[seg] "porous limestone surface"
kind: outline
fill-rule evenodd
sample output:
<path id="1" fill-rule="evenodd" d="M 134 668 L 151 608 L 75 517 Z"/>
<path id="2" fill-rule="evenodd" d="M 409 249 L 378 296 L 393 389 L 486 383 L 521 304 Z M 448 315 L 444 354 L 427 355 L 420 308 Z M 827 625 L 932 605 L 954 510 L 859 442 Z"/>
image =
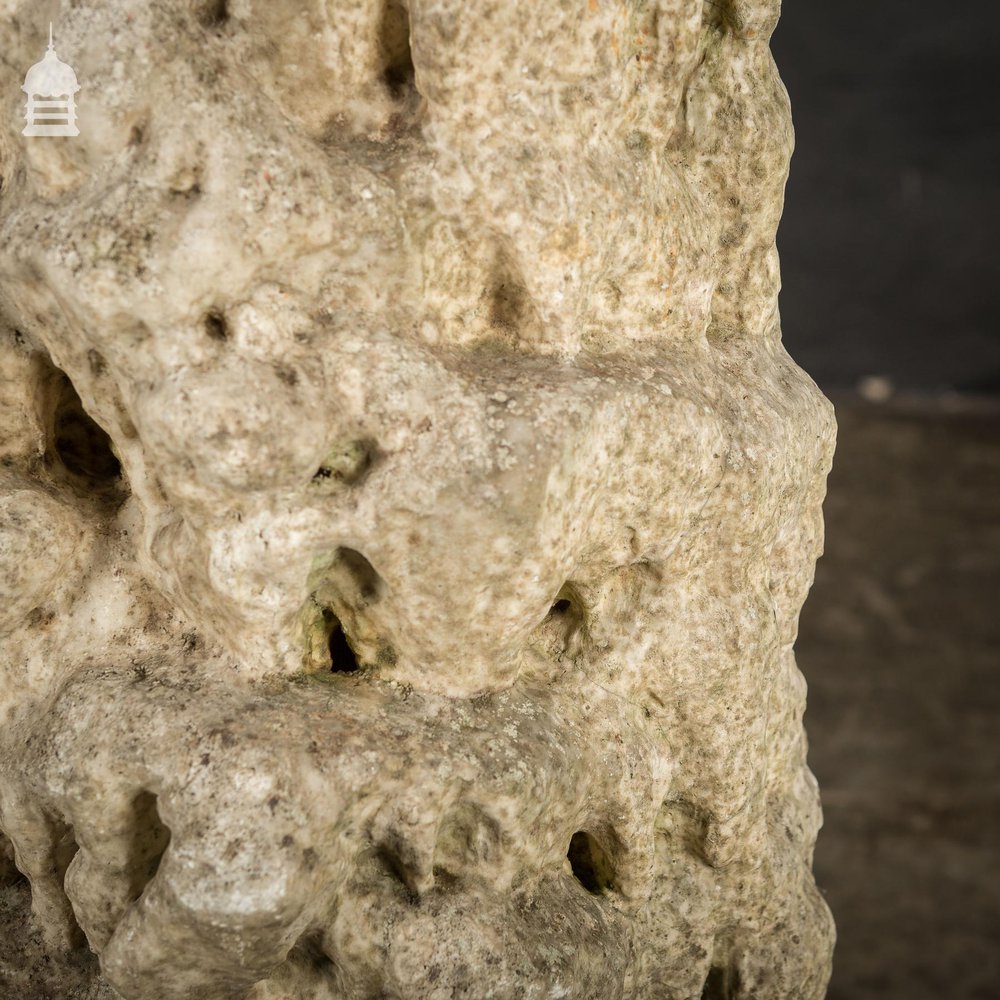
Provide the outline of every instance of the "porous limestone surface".
<path id="1" fill-rule="evenodd" d="M 834 441 L 832 409 L 780 346 L 775 238 L 792 138 L 787 100 L 767 47 L 779 5 L 771 0 L 302 0 L 65 0 L 43 4 L 3 0 L 0 36 L 0 814 L 3 908 L 31 894 L 32 917 L 0 946 L 0 973 L 12 995 L 254 1000 L 523 1000 L 811 1000 L 825 993 L 833 927 L 809 870 L 820 814 L 801 727 L 805 693 L 791 647 L 822 539 L 821 504 Z M 23 138 L 21 75 L 43 53 L 50 19 L 58 51 L 78 76 L 78 138 Z"/>

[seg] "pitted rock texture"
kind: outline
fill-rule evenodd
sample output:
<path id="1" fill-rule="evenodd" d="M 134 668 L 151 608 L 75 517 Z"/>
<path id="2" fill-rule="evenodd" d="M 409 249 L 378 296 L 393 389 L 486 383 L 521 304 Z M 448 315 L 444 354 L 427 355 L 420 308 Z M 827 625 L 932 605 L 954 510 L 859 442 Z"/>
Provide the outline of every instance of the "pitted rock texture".
<path id="1" fill-rule="evenodd" d="M 821 813 L 801 729 L 805 695 L 791 647 L 822 539 L 821 504 L 835 437 L 831 408 L 780 347 L 775 236 L 792 139 L 787 100 L 767 48 L 778 5 L 766 0 L 490 0 L 399 0 L 8 3 L 2 20 L 0 206 L 0 871 L 14 899 L 23 872 L 48 966 L 4 954 L 0 974 L 20 997 L 43 996 L 65 968 L 65 995 L 152 1000 L 392 999 L 809 1000 L 824 995 L 834 931 L 809 869 Z M 50 14 L 60 51 L 81 80 L 77 139 L 23 139 L 18 75 L 43 52 Z"/>

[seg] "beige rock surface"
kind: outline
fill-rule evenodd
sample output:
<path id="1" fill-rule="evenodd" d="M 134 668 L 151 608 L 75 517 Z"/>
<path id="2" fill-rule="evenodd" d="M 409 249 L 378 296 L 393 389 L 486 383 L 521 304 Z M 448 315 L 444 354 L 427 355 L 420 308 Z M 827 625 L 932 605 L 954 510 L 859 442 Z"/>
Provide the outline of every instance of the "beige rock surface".
<path id="1" fill-rule="evenodd" d="M 398 0 L 4 3 L 0 35 L 4 127 L 0 139 L 0 827 L 10 844 L 3 871 L 29 879 L 33 921 L 0 969 L 20 997 L 44 996 L 63 973 L 63 995 L 141 999 L 432 998 L 821 998 L 829 972 L 833 927 L 809 872 L 820 813 L 801 723 L 805 692 L 791 649 L 822 538 L 820 507 L 833 447 L 832 409 L 780 347 L 775 236 L 792 138 L 787 102 L 767 47 L 775 2 L 499 0 Z M 49 19 L 80 81 L 78 139 L 22 139 L 19 75 L 42 54 Z M 12 883 L 0 911 L 25 897 Z"/>

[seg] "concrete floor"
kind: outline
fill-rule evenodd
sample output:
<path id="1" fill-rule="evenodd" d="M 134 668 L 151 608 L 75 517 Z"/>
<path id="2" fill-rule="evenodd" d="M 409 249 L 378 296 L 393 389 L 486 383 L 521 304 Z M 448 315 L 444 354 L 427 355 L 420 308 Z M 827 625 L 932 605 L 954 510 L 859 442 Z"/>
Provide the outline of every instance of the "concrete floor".
<path id="1" fill-rule="evenodd" d="M 829 1000 L 997 1000 L 1000 996 L 1000 402 L 951 412 L 946 404 L 899 404 L 880 408 L 845 400 L 838 406 L 839 444 L 826 507 L 827 546 L 802 618 L 797 659 L 809 683 L 810 763 L 821 784 L 825 817 L 814 868 L 838 924 L 839 938 Z"/>

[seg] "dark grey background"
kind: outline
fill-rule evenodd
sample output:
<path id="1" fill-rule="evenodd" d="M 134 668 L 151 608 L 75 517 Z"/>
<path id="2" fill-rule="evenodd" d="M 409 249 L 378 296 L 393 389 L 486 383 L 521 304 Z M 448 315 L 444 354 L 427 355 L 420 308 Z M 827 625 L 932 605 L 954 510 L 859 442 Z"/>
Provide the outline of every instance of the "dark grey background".
<path id="1" fill-rule="evenodd" d="M 902 389 L 1000 391 L 1000 270 L 997 249 L 1000 214 L 1000 8 L 987 0 L 786 0 L 771 46 L 792 101 L 797 142 L 778 241 L 783 272 L 782 315 L 785 342 L 791 354 L 825 389 L 854 386 L 860 377 L 883 374 Z"/>
<path id="2" fill-rule="evenodd" d="M 788 0 L 772 48 L 791 97 L 797 140 L 779 239 L 784 283 L 781 302 L 785 341 L 791 353 L 834 399 L 839 415 L 838 447 L 825 508 L 826 548 L 802 616 L 797 656 L 809 686 L 809 758 L 823 793 L 825 824 L 817 845 L 815 871 L 839 927 L 829 1000 L 995 1000 L 1000 997 L 1000 618 L 1000 273 L 997 251 L 1000 198 L 1000 8 L 981 0 Z M 904 392 L 876 406 L 849 390 L 868 375 L 883 376 Z"/>

